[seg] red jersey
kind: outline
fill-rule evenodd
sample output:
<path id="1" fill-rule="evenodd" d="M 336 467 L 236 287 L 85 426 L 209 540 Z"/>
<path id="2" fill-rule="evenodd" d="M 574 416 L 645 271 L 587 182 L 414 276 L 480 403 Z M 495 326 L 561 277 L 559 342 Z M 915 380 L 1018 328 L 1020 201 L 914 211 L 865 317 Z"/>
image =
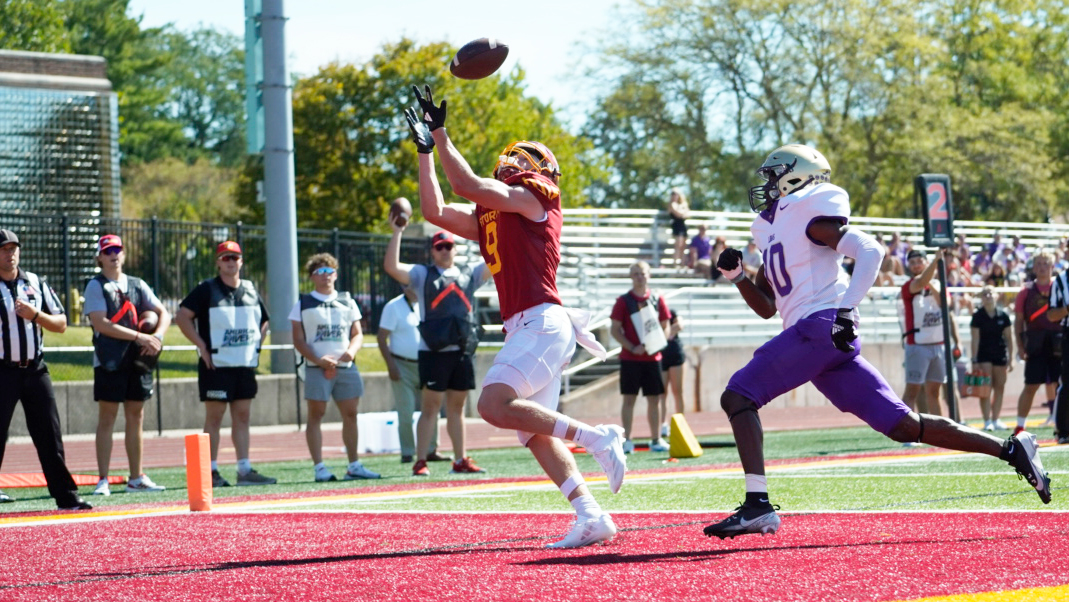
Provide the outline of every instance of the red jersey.
<path id="1" fill-rule="evenodd" d="M 506 179 L 505 184 L 512 186 L 522 186 L 533 194 L 547 211 L 547 218 L 540 222 L 534 222 L 517 213 L 503 212 L 476 205 L 479 234 L 480 252 L 493 278 L 498 292 L 502 321 L 527 308 L 546 303 L 562 305 L 556 286 L 556 274 L 560 259 L 560 240 L 563 221 L 560 199 L 560 189 L 551 179 L 533 172 L 523 172 Z"/>
<path id="2" fill-rule="evenodd" d="M 621 322 L 624 336 L 632 347 L 641 342 L 637 333 L 625 299 L 628 295 L 640 306 L 648 302 L 654 291 L 648 290 L 644 297 L 638 298 L 630 290 L 617 298 L 610 315 L 610 319 Z M 620 360 L 637 361 L 660 361 L 662 357 L 661 350 L 652 355 L 637 355 L 631 352 L 629 348 L 622 348 L 620 355 Z M 663 296 L 658 295 L 656 301 L 659 321 L 670 321 L 671 315 L 667 302 Z"/>

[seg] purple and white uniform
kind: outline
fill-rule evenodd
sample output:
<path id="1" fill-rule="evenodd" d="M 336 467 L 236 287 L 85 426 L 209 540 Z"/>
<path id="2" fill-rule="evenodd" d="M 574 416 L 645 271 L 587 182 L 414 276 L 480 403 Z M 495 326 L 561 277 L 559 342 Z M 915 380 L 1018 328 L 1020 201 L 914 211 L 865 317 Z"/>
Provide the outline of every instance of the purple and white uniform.
<path id="1" fill-rule="evenodd" d="M 809 237 L 806 230 L 815 221 L 828 218 L 848 224 L 850 213 L 848 193 L 838 186 L 823 182 L 784 197 L 756 217 L 750 229 L 764 259 L 764 274 L 775 294 L 777 310 L 783 318 L 784 331 L 756 350 L 753 359 L 730 379 L 727 388 L 753 401 L 759 407 L 809 381 L 840 410 L 854 414 L 881 433 L 886 434 L 910 411 L 875 368 L 860 356 L 860 339 L 854 341 L 855 351 L 844 353 L 833 346 L 830 334 L 832 324 L 849 282 L 849 277 L 841 267 L 842 254 Z"/>

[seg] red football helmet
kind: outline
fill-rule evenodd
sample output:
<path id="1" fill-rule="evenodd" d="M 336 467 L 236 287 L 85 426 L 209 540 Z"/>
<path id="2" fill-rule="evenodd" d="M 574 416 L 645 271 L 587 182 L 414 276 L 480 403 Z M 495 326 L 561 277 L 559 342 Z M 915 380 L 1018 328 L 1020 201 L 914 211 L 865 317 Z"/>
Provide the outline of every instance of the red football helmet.
<path id="1" fill-rule="evenodd" d="M 492 175 L 497 178 L 499 173 L 503 168 L 510 167 L 515 169 L 519 172 L 528 171 L 533 171 L 549 177 L 555 182 L 559 181 L 560 171 L 555 157 L 548 147 L 539 142 L 525 141 L 517 141 L 506 147 L 501 153 Z M 526 160 L 528 166 L 521 165 L 520 159 Z"/>

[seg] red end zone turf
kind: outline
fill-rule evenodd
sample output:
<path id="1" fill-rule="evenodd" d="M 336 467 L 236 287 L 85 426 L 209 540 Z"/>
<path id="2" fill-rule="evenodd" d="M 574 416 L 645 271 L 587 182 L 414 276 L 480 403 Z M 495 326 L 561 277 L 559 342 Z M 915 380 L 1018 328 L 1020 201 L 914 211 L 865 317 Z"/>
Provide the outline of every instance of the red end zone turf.
<path id="1" fill-rule="evenodd" d="M 0 567 L 0 600 L 347 600 L 623 600 L 898 600 L 933 596 L 1064 586 L 1069 582 L 1069 514 L 1045 513 L 846 514 L 785 515 L 781 534 L 722 541 L 703 537 L 700 526 L 717 517 L 685 514 L 617 514 L 621 534 L 608 546 L 549 552 L 541 547 L 566 532 L 571 516 L 560 514 L 199 514 L 0 529 L 6 559 Z M 1051 593 L 1069 596 L 1069 587 L 1060 587 Z"/>

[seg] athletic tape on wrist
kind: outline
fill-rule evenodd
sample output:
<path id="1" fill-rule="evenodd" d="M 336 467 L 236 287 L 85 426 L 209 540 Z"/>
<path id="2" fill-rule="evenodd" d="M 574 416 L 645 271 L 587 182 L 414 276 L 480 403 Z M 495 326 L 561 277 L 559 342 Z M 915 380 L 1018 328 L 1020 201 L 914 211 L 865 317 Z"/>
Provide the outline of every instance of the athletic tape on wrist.
<path id="1" fill-rule="evenodd" d="M 717 267 L 721 274 L 735 284 L 745 277 L 742 264 L 740 263 L 736 268 L 729 270 L 725 270 L 722 268 Z"/>

